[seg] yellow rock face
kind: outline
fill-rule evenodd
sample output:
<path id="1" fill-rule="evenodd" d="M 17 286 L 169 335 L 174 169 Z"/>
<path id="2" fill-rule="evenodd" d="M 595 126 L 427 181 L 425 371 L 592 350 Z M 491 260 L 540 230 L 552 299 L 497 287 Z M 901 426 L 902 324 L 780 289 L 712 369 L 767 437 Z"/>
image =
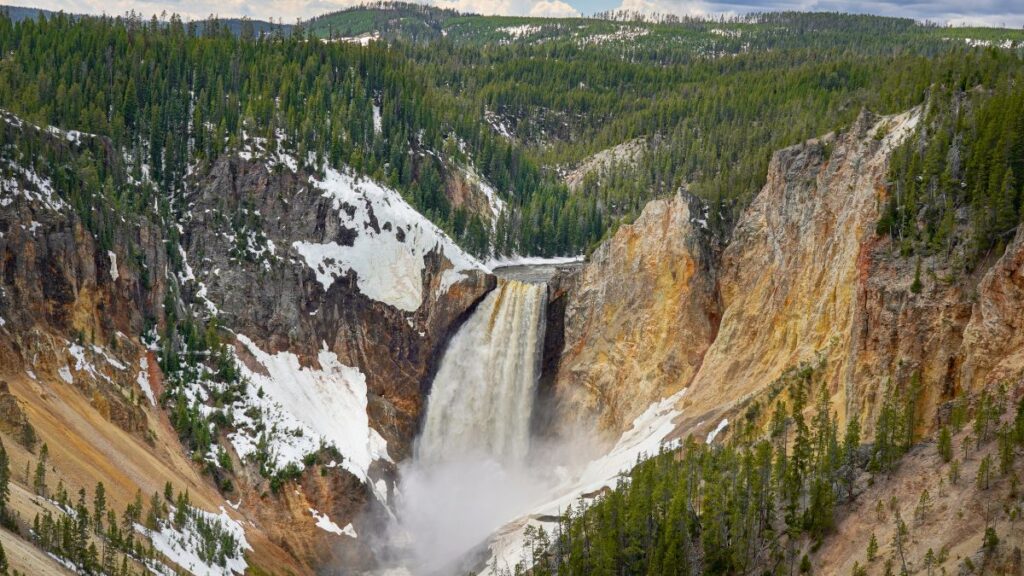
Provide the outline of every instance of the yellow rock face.
<path id="1" fill-rule="evenodd" d="M 719 279 L 724 311 L 718 337 L 711 346 L 685 400 L 687 413 L 704 416 L 708 426 L 715 426 L 717 413 L 765 388 L 788 368 L 824 355 L 834 406 L 844 407 L 851 392 L 844 383 L 847 364 L 851 361 L 850 343 L 859 309 L 857 296 L 862 250 L 873 234 L 878 217 L 878 189 L 885 176 L 890 152 L 912 131 L 918 117 L 914 112 L 877 121 L 863 114 L 849 132 L 837 137 L 829 136 L 780 151 L 773 156 L 765 186 L 739 222 L 730 243 L 723 253 Z"/>
<path id="2" fill-rule="evenodd" d="M 599 424 L 601 431 L 617 433 L 649 404 L 686 386 L 699 367 L 705 350 L 714 338 L 719 307 L 714 291 L 711 250 L 697 223 L 700 214 L 690 214 L 691 197 L 678 196 L 649 203 L 635 223 L 621 228 L 614 238 L 600 247 L 582 271 L 566 312 L 565 351 L 559 368 L 556 388 L 561 414 L 560 422 L 567 426 Z"/>
<path id="3" fill-rule="evenodd" d="M 858 323 L 870 316 L 871 302 L 863 296 L 872 265 L 871 251 L 878 241 L 874 233 L 890 152 L 912 132 L 920 113 L 916 111 L 882 119 L 863 114 L 847 134 L 812 140 L 774 154 L 765 186 L 740 220 L 726 248 L 717 256 L 682 198 L 652 202 L 634 225 L 621 229 L 612 240 L 600 248 L 583 271 L 566 316 L 566 349 L 557 378 L 565 418 L 596 418 L 602 430 L 621 431 L 651 402 L 688 386 L 682 402 L 685 432 L 711 430 L 734 407 L 762 391 L 788 368 L 806 361 L 825 360 L 827 384 L 842 418 L 848 405 L 859 406 L 864 388 L 854 378 L 859 364 L 871 356 L 870 346 L 859 350 L 853 343 L 864 340 Z"/>
<path id="4" fill-rule="evenodd" d="M 1024 372 L 1024 231 L 1019 227 L 1015 238 L 998 261 L 985 275 L 978 290 L 979 296 L 973 308 L 970 322 L 965 330 L 961 352 L 964 361 L 960 374 L 962 386 L 975 390 L 987 385 L 1019 379 Z"/>

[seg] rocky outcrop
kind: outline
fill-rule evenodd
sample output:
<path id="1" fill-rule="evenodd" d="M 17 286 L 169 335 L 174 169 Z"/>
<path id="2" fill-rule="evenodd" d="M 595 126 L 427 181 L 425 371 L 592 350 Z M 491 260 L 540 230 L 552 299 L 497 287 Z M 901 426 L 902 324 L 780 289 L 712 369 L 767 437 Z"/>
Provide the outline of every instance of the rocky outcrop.
<path id="1" fill-rule="evenodd" d="M 0 158 L 0 169 L 12 176 L 0 180 L 0 375 L 28 375 L 32 380 L 58 382 L 75 386 L 106 418 L 124 430 L 144 438 L 151 423 L 138 402 L 142 395 L 136 382 L 136 373 L 128 366 L 142 354 L 138 339 L 148 325 L 159 323 L 163 319 L 162 294 L 166 286 L 162 272 L 167 264 L 162 232 L 151 221 L 115 222 L 118 216 L 108 209 L 92 211 L 88 224 L 57 190 L 47 174 L 37 173 L 31 161 L 19 156 L 4 156 Z M 9 142 L 21 142 L 28 130 L 55 157 L 73 157 L 79 153 L 107 154 L 110 142 L 98 137 L 63 138 L 58 130 L 44 131 L 5 115 L 0 126 Z M 21 154 L 17 145 L 7 152 Z"/>
<path id="2" fill-rule="evenodd" d="M 651 202 L 640 218 L 602 246 L 570 287 L 565 319 L 565 343 L 555 385 L 560 403 L 554 421 L 599 421 L 601 429 L 619 433 L 650 403 L 685 387 L 676 434 L 704 434 L 725 425 L 789 370 L 803 364 L 815 366 L 841 419 L 858 418 L 869 436 L 886 389 L 919 380 L 918 421 L 922 433 L 934 429 L 943 404 L 957 395 L 1021 377 L 1024 366 L 1024 241 L 1019 233 L 1000 258 L 966 274 L 945 253 L 921 258 L 921 287 L 912 289 L 919 261 L 901 254 L 890 238 L 875 234 L 880 208 L 888 198 L 886 179 L 890 154 L 915 129 L 921 109 L 885 118 L 862 113 L 850 129 L 779 151 L 772 157 L 765 186 L 741 217 L 725 249 L 711 251 L 699 227 L 693 226 L 680 199 Z"/>
<path id="3" fill-rule="evenodd" d="M 10 391 L 9 385 L 5 380 L 0 380 L 0 431 L 10 435 L 17 439 L 20 444 L 30 451 L 34 450 L 36 442 L 35 432 L 23 408 L 21 401 Z"/>
<path id="4" fill-rule="evenodd" d="M 618 166 L 634 166 L 647 150 L 648 142 L 642 138 L 636 138 L 601 151 L 585 159 L 577 166 L 564 175 L 563 180 L 571 190 L 578 191 L 582 188 L 586 179 L 592 176 L 600 177 L 606 172 Z"/>
<path id="5" fill-rule="evenodd" d="M 493 188 L 470 166 L 464 166 L 452 165 L 447 168 L 444 188 L 445 194 L 453 208 L 463 210 L 469 215 L 479 217 L 480 221 L 495 226 L 499 215 L 504 209 L 504 203 Z"/>
<path id="6" fill-rule="evenodd" d="M 1003 254 L 984 276 L 977 291 L 978 297 L 973 306 L 970 321 L 964 333 L 960 354 L 962 361 L 960 372 L 960 382 L 964 388 L 976 390 L 984 386 L 1021 378 L 1024 373 L 1024 229 L 1019 227 L 1015 237 Z"/>
<path id="7" fill-rule="evenodd" d="M 878 119 L 864 112 L 846 134 L 831 135 L 779 151 L 773 156 L 764 188 L 740 219 L 720 262 L 719 283 L 723 312 L 718 336 L 708 351 L 684 403 L 689 415 L 711 427 L 718 425 L 718 413 L 764 389 L 788 368 L 824 358 L 834 405 L 844 407 L 850 393 L 845 379 L 853 333 L 859 319 L 858 294 L 863 279 L 862 260 L 872 241 L 890 152 L 914 130 L 919 114 L 916 110 L 896 117 Z"/>
<path id="8" fill-rule="evenodd" d="M 239 357 L 255 374 L 267 371 L 250 353 L 253 345 L 274 359 L 294 355 L 301 367 L 319 371 L 324 350 L 334 354 L 339 364 L 354 369 L 365 379 L 369 433 L 383 437 L 389 459 L 373 460 L 364 479 L 339 469 L 327 471 L 333 480 L 320 478 L 321 469 L 307 468 L 299 495 L 286 491 L 252 512 L 276 542 L 313 568 L 339 563 L 349 569 L 370 566 L 368 542 L 317 528 L 309 509 L 314 509 L 342 527 L 353 521 L 359 533 L 373 525 L 395 476 L 394 463 L 406 458 L 419 425 L 424 399 L 445 344 L 476 303 L 495 285 L 494 277 L 472 263 L 422 217 L 411 212 L 395 193 L 337 172 L 325 175 L 237 157 L 218 160 L 188 196 L 191 216 L 183 223 L 182 246 L 187 272 L 180 282 L 193 300 L 196 314 L 213 316 L 248 344 L 235 346 Z M 243 500 L 267 501 L 258 490 L 243 489 Z M 369 283 L 382 268 L 388 271 L 376 284 Z M 309 384 L 282 382 L 281 389 Z M 348 383 L 337 380 L 340 394 Z M 381 242 L 364 246 L 370 237 Z"/>
<path id="9" fill-rule="evenodd" d="M 153 207 L 153 195 L 137 210 L 105 210 L 115 204 L 97 194 L 83 197 L 99 205 L 86 220 L 71 204 L 71 193 L 32 171 L 33 162 L 0 154 L 0 376 L 16 383 L 17 398 L 0 389 L 0 409 L 8 435 L 30 419 L 52 444 L 57 423 L 69 421 L 67 449 L 51 447 L 59 464 L 78 476 L 76 483 L 92 486 L 100 478 L 129 498 L 139 486 L 148 495 L 169 481 L 192 492 L 198 505 L 215 512 L 225 497 L 238 501 L 237 514 L 245 517 L 255 565 L 283 573 L 310 573 L 336 565 L 351 569 L 371 563 L 369 543 L 318 520 L 311 510 L 354 533 L 374 524 L 394 480 L 394 463 L 405 457 L 417 428 L 425 391 L 444 344 L 473 307 L 496 284 L 494 279 L 394 192 L 347 174 L 317 172 L 278 161 L 282 156 L 239 154 L 198 167 L 180 200 L 185 216 L 177 223 Z M 311 391 L 294 389 L 333 375 L 351 377 L 337 386 L 356 386 L 354 410 L 365 411 L 363 425 L 384 455 L 360 477 L 337 450 L 322 446 L 323 461 L 310 465 L 283 490 L 272 489 L 258 468 L 233 456 L 233 470 L 216 475 L 233 481 L 217 487 L 200 468 L 210 465 L 208 455 L 187 453 L 158 403 L 162 378 L 156 354 L 146 350 L 154 338 L 165 338 L 166 310 L 179 318 L 213 319 L 221 338 L 237 335 L 236 356 L 252 373 L 266 374 L 265 360 L 286 374 L 282 389 L 301 397 Z M 22 128 L 53 136 L 48 145 L 74 156 L 78 147 L 96 146 L 96 137 L 39 129 L 18 121 L 0 126 L 14 142 Z M 140 464 L 121 474 L 114 464 L 123 453 Z M 84 446 L 104 453 L 85 462 L 74 455 Z M 310 381 L 287 380 L 287 374 L 315 374 Z M 142 183 L 138 194 L 158 194 Z M 232 435 L 231 425 L 221 426 L 221 434 Z M 268 429 L 268 436 L 295 431 Z M 331 390 L 316 391 L 329 399 Z M 360 190 L 338 190 L 343 184 Z"/>
<path id="10" fill-rule="evenodd" d="M 597 251 L 580 278 L 567 309 L 566 344 L 557 381 L 563 398 L 571 398 L 563 417 L 574 418 L 580 407 L 597 413 L 603 428 L 618 432 L 653 401 L 688 386 L 681 402 L 684 416 L 679 433 L 710 431 L 734 410 L 764 390 L 787 369 L 809 361 L 823 363 L 835 406 L 862 400 L 870 386 L 858 371 L 880 347 L 864 345 L 865 330 L 874 335 L 869 297 L 877 292 L 871 283 L 882 276 L 872 272 L 876 252 L 888 254 L 874 234 L 890 152 L 914 130 L 919 111 L 880 119 L 864 112 L 845 134 L 830 135 L 779 151 L 773 156 L 764 188 L 741 217 L 727 246 L 719 252 L 714 250 L 682 199 L 653 202 L 635 224 L 623 228 Z M 899 358 L 899 348 L 885 351 Z"/>
<path id="11" fill-rule="evenodd" d="M 683 194 L 649 203 L 635 223 L 622 227 L 612 239 L 599 247 L 579 273 L 570 291 L 564 314 L 564 350 L 558 366 L 554 396 L 559 416 L 553 421 L 566 431 L 598 421 L 602 430 L 617 432 L 648 405 L 687 386 L 701 365 L 703 355 L 715 337 L 720 309 L 715 287 L 714 251 L 710 234 L 702 225 L 703 210 L 698 199 Z"/>
<path id="12" fill-rule="evenodd" d="M 454 266 L 439 246 L 423 255 L 422 304 L 411 312 L 369 297 L 359 286 L 359 273 L 351 271 L 336 278 L 327 288 L 292 246 L 297 242 L 351 244 L 364 230 L 350 224 L 344 216 L 349 207 L 334 208 L 332 198 L 310 183 L 309 175 L 285 169 L 272 170 L 266 163 L 227 158 L 218 161 L 189 198 L 192 216 L 185 226 L 182 245 L 196 280 L 185 282 L 187 289 L 197 293 L 222 324 L 252 339 L 266 352 L 288 351 L 298 355 L 307 365 L 315 365 L 317 353 L 325 343 L 344 365 L 356 367 L 366 375 L 372 423 L 388 442 L 389 450 L 396 460 L 403 458 L 417 429 L 424 389 L 445 341 L 469 309 L 494 286 L 494 278 L 480 269 L 465 270 L 461 279 L 445 287 L 445 272 Z M 385 215 L 370 213 L 386 228 Z M 368 255 L 377 258 L 384 267 L 387 254 Z"/>

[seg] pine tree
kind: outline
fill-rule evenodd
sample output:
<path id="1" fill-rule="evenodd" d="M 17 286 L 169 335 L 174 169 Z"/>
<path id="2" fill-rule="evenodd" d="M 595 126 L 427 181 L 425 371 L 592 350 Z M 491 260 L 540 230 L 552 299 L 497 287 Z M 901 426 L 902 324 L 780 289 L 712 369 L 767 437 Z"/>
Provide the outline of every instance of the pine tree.
<path id="1" fill-rule="evenodd" d="M 843 481 L 845 485 L 848 500 L 852 501 L 854 497 L 854 491 L 858 468 L 858 464 L 857 459 L 860 446 L 860 427 L 858 419 L 855 415 L 851 415 L 849 420 L 844 438 L 843 449 Z"/>
<path id="2" fill-rule="evenodd" d="M 914 276 L 912 283 L 910 287 L 911 292 L 915 294 L 919 294 L 922 290 L 921 271 L 921 259 L 922 258 L 918 257 L 916 262 Z"/>
<path id="3" fill-rule="evenodd" d="M 878 543 L 876 537 L 874 533 L 872 533 L 868 544 L 867 551 L 867 558 L 870 563 L 876 558 L 878 550 Z"/>
<path id="4" fill-rule="evenodd" d="M 906 547 L 909 537 L 909 530 L 906 524 L 902 519 L 897 508 L 895 511 L 895 524 L 893 538 L 893 552 L 895 556 L 901 563 L 901 574 L 908 574 L 906 555 Z"/>
<path id="5" fill-rule="evenodd" d="M 46 471 L 48 459 L 48 445 L 44 443 L 40 452 L 40 457 L 37 463 L 33 479 L 33 488 L 36 493 L 45 497 L 47 493 Z"/>
<path id="6" fill-rule="evenodd" d="M 159 527 L 159 521 L 162 517 L 163 513 L 163 506 L 158 493 L 154 492 L 151 498 L 149 508 L 146 519 L 146 527 L 151 530 L 157 530 Z"/>
<path id="7" fill-rule="evenodd" d="M 950 431 L 948 427 L 944 425 L 940 431 L 938 442 L 938 452 L 944 462 L 949 463 L 952 459 L 953 455 L 952 440 Z"/>
<path id="8" fill-rule="evenodd" d="M 914 514 L 914 520 L 916 524 L 922 523 L 929 512 L 931 508 L 931 498 L 927 488 L 922 491 L 916 508 Z"/>
<path id="9" fill-rule="evenodd" d="M 10 475 L 9 457 L 3 444 L 2 440 L 0 440 L 0 521 L 2 521 L 8 516 L 7 509 L 10 493 L 9 483 L 11 474 Z"/>
<path id="10" fill-rule="evenodd" d="M 979 464 L 976 480 L 976 485 L 979 490 L 988 490 L 991 482 L 992 464 L 990 455 L 986 455 Z"/>
<path id="11" fill-rule="evenodd" d="M 927 576 L 931 576 L 933 573 L 933 567 L 936 561 L 935 554 L 932 548 L 929 548 L 926 553 L 924 558 L 924 562 L 927 573 Z"/>
<path id="12" fill-rule="evenodd" d="M 102 482 L 97 482 L 94 492 L 93 507 L 93 522 L 95 534 L 103 534 L 103 523 L 107 510 L 107 506 L 105 492 L 105 488 Z"/>

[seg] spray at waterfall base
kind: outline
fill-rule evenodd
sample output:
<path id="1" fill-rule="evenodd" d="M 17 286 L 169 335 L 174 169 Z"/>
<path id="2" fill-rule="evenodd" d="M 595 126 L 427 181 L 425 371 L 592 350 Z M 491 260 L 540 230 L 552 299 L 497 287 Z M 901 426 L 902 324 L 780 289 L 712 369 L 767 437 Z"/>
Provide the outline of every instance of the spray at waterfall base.
<path id="1" fill-rule="evenodd" d="M 479 568 L 487 555 L 487 539 L 500 528 L 550 499 L 558 487 L 570 483 L 573 470 L 598 449 L 576 439 L 571 442 L 542 441 L 531 437 L 531 420 L 534 414 L 546 322 L 547 284 L 503 279 L 453 337 L 444 353 L 427 402 L 422 434 L 416 442 L 414 458 L 401 466 L 394 502 L 395 517 L 387 530 L 385 551 L 380 555 L 381 565 L 418 576 L 467 572 Z"/>

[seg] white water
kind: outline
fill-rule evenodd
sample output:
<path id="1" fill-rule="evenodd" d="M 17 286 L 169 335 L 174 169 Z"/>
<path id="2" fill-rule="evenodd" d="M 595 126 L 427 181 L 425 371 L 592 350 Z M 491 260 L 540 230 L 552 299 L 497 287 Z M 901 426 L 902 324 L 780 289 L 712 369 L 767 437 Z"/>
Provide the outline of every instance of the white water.
<path id="1" fill-rule="evenodd" d="M 546 285 L 501 279 L 499 286 L 488 296 L 451 341 L 443 357 L 428 400 L 423 430 L 417 446 L 417 459 L 422 463 L 434 463 L 462 459 L 468 454 L 484 456 L 503 464 L 522 463 L 530 448 L 530 424 L 539 373 L 543 342 L 546 299 Z"/>
<path id="2" fill-rule="evenodd" d="M 397 562 L 405 572 L 420 575 L 466 573 L 474 562 L 469 553 L 497 529 L 544 499 L 549 487 L 526 462 L 531 451 L 530 427 L 542 355 L 547 297 L 546 284 L 502 279 L 451 340 L 442 358 L 427 401 L 423 430 L 417 443 L 414 460 L 401 466 L 397 506 L 397 522 L 391 533 L 392 549 L 399 549 Z"/>
<path id="3" fill-rule="evenodd" d="M 486 297 L 450 342 L 434 381 L 414 459 L 401 465 L 394 523 L 389 527 L 385 552 L 378 555 L 382 569 L 379 576 L 434 576 L 477 573 L 490 576 L 512 571 L 530 555 L 523 534 L 527 525 L 554 529 L 548 522 L 584 496 L 615 485 L 622 473 L 629 470 L 639 457 L 656 454 L 674 428 L 678 411 L 675 407 L 686 390 L 651 406 L 612 447 L 602 444 L 593 430 L 578 430 L 559 438 L 531 441 L 530 426 L 539 375 L 546 315 L 547 288 L 541 281 L 550 277 L 531 269 L 506 269 L 498 288 Z M 530 279 L 533 283 L 510 279 Z"/>

